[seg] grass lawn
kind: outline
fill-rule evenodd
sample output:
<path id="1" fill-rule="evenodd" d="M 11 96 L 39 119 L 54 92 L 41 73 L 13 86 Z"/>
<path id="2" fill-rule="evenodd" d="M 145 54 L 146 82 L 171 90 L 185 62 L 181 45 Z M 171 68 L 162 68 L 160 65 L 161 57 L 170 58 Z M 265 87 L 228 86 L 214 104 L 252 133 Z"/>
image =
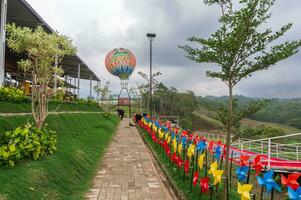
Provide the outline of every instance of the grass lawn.
<path id="1" fill-rule="evenodd" d="M 105 149 L 115 132 L 118 122 L 117 116 L 107 120 L 100 114 L 69 114 L 51 115 L 47 118 L 47 122 L 50 128 L 58 132 L 58 150 L 53 155 L 49 156 L 45 159 L 36 161 L 24 161 L 18 164 L 13 168 L 6 168 L 0 169 L 0 199 L 28 199 L 32 200 L 39 199 L 60 199 L 69 200 L 84 199 L 84 195 L 89 189 Z M 11 129 L 24 124 L 28 120 L 28 116 L 20 117 L 0 117 L 0 125 L 1 129 Z"/>
<path id="2" fill-rule="evenodd" d="M 49 102 L 49 110 L 50 112 L 54 110 L 59 106 L 58 112 L 63 111 L 96 111 L 94 112 L 100 111 L 100 109 L 97 103 L 93 103 L 90 105 L 84 104 L 84 105 L 73 103 L 74 102 L 68 103 L 63 103 Z M 14 102 L 4 101 L 0 101 L 0 113 L 26 113 L 31 112 L 31 102 Z"/>

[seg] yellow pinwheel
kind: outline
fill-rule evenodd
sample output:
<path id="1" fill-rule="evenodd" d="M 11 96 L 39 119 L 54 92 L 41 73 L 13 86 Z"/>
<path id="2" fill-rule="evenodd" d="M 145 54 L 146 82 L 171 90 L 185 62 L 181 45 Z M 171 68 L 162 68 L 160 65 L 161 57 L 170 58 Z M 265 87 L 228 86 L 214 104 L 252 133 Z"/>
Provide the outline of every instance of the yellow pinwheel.
<path id="1" fill-rule="evenodd" d="M 164 135 L 163 131 L 160 129 L 159 130 L 159 138 L 162 139 Z"/>
<path id="2" fill-rule="evenodd" d="M 187 155 L 189 158 L 190 161 L 192 159 L 190 158 L 194 155 L 195 151 L 195 145 L 193 144 L 191 144 L 188 149 L 187 151 Z"/>
<path id="3" fill-rule="evenodd" d="M 252 199 L 250 197 L 250 192 L 253 186 L 254 185 L 249 184 L 245 184 L 241 185 L 238 181 L 238 187 L 237 191 L 241 196 L 241 200 L 248 200 Z"/>
<path id="4" fill-rule="evenodd" d="M 167 138 L 167 144 L 170 144 L 171 138 L 169 135 Z M 166 135 L 167 135 L 167 134 L 166 133 Z"/>
<path id="5" fill-rule="evenodd" d="M 203 153 L 203 154 L 199 156 L 198 161 L 198 165 L 200 169 L 201 170 L 202 170 L 204 165 L 204 161 L 205 153 Z"/>
<path id="6" fill-rule="evenodd" d="M 174 138 L 172 143 L 173 149 L 174 154 L 177 150 L 177 142 L 176 138 Z"/>
<path id="7" fill-rule="evenodd" d="M 215 162 L 210 165 L 210 168 L 208 173 L 210 174 L 214 174 L 214 173 L 217 169 L 218 165 L 216 160 Z"/>
<path id="8" fill-rule="evenodd" d="M 213 172 L 214 181 L 213 185 L 215 185 L 221 182 L 223 173 L 224 173 L 224 170 L 215 170 L 214 174 Z"/>
<path id="9" fill-rule="evenodd" d="M 178 153 L 181 155 L 183 147 L 181 142 L 178 146 Z"/>

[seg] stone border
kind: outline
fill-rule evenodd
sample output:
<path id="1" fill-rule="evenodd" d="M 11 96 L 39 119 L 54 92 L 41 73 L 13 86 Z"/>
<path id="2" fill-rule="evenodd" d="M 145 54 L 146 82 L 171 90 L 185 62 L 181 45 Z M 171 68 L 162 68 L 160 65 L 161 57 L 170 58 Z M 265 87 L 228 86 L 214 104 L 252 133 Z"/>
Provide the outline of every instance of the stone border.
<path id="1" fill-rule="evenodd" d="M 148 148 L 147 148 L 151 153 L 152 156 L 155 160 L 154 164 L 158 171 L 162 171 L 165 176 L 167 180 L 167 181 L 162 180 L 165 185 L 169 188 L 171 188 L 176 196 L 179 200 L 186 200 L 186 198 L 184 194 L 176 185 L 168 173 L 167 169 L 165 168 L 159 159 L 156 153 L 153 149 L 148 143 L 143 136 L 139 129 L 141 129 L 140 127 L 136 127 L 138 131 L 139 135 L 143 142 Z"/>

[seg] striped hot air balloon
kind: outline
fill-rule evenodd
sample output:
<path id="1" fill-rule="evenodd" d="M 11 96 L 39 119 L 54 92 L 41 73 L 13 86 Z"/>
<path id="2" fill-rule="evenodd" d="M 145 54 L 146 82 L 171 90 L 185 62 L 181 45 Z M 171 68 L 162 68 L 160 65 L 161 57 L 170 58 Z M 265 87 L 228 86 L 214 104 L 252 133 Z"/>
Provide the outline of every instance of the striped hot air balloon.
<path id="1" fill-rule="evenodd" d="M 122 80 L 128 80 L 134 69 L 136 65 L 136 60 L 134 55 L 130 50 L 123 48 L 118 48 L 114 49 L 108 53 L 105 60 L 105 64 L 107 69 L 112 75 L 117 76 Z"/>

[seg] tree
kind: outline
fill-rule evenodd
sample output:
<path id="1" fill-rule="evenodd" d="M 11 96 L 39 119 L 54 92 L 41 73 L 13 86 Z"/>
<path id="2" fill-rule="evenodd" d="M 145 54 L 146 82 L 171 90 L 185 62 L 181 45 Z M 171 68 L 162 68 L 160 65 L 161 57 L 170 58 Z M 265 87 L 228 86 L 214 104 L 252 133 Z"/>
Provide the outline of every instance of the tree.
<path id="1" fill-rule="evenodd" d="M 76 50 L 73 46 L 70 38 L 60 35 L 57 33 L 47 33 L 40 25 L 34 30 L 27 27 L 18 27 L 14 24 L 7 24 L 7 35 L 8 33 L 7 44 L 13 51 L 20 54 L 24 54 L 28 57 L 18 62 L 18 65 L 23 71 L 31 73 L 32 77 L 32 97 L 31 101 L 32 105 L 32 114 L 37 128 L 42 128 L 44 122 L 48 115 L 48 102 L 51 95 L 48 86 L 55 76 L 63 73 L 62 69 L 56 65 L 61 62 L 61 61 L 65 55 L 75 55 Z"/>
<path id="2" fill-rule="evenodd" d="M 103 86 L 99 85 L 101 86 L 94 86 L 94 88 L 95 92 L 99 95 L 97 96 L 100 96 L 100 104 L 102 104 L 102 100 L 105 100 L 109 94 L 110 90 L 109 92 L 110 81 L 106 81 L 104 85 Z M 106 79 L 102 80 L 105 81 L 105 80 Z"/>
<path id="3" fill-rule="evenodd" d="M 221 79 L 228 87 L 229 94 L 228 101 L 227 134 L 227 148 L 225 172 L 226 179 L 229 177 L 229 148 L 232 128 L 234 124 L 233 117 L 233 101 L 232 97 L 234 87 L 244 78 L 251 76 L 254 72 L 267 69 L 279 61 L 287 58 L 297 53 L 301 44 L 301 40 L 286 42 L 279 44 L 273 43 L 286 33 L 293 25 L 290 23 L 284 26 L 279 30 L 274 32 L 269 28 L 262 31 L 263 26 L 271 16 L 270 10 L 275 0 L 242 0 L 236 1 L 239 5 L 236 10 L 232 5 L 233 0 L 204 0 L 204 4 L 211 5 L 216 4 L 220 6 L 222 13 L 219 21 L 221 26 L 208 39 L 195 37 L 188 38 L 188 41 L 200 44 L 201 48 L 195 48 L 187 45 L 180 46 L 187 54 L 188 58 L 199 63 L 212 63 L 216 64 L 220 67 L 221 71 L 207 71 L 207 76 Z"/>

